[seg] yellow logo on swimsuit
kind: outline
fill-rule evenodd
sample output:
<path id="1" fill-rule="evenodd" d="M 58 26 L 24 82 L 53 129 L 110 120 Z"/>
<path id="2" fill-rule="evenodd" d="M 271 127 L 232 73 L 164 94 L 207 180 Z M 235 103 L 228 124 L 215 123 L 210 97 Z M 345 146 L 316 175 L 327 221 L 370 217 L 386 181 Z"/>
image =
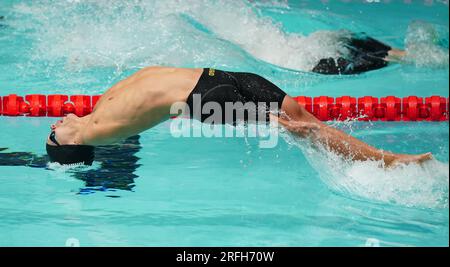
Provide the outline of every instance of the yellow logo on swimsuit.
<path id="1" fill-rule="evenodd" d="M 214 76 L 215 74 L 215 69 L 211 69 L 210 67 L 209 72 L 209 76 Z"/>

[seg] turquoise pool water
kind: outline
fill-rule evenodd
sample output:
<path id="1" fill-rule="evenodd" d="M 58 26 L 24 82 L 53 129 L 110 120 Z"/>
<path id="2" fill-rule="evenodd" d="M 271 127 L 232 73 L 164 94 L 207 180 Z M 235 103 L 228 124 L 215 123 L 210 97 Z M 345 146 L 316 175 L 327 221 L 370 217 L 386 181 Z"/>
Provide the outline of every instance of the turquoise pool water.
<path id="1" fill-rule="evenodd" d="M 377 168 L 375 162 L 347 164 L 330 155 L 310 150 L 306 144 L 285 134 L 274 149 L 261 149 L 257 138 L 173 138 L 168 122 L 115 146 L 99 148 L 97 162 L 89 169 L 66 169 L 46 164 L 44 140 L 54 119 L 48 118 L 0 117 L 0 246 L 362 246 L 369 245 L 392 246 L 449 246 L 449 127 L 448 123 L 368 123 L 354 122 L 335 125 L 373 145 L 402 153 L 434 152 L 436 159 L 422 167 L 412 166 L 386 171 Z M 170 0 L 158 1 L 101 1 L 87 0 L 57 1 L 42 0 L 34 1 L 4 0 L 0 2 L 0 95 L 42 93 L 99 94 L 116 82 L 146 65 L 169 65 L 189 67 L 211 66 L 221 69 L 256 72 L 274 81 L 292 95 L 364 96 L 448 95 L 449 80 L 448 57 L 448 1 L 389 1 L 256 1 L 181 1 Z M 358 76 L 336 77 L 319 76 L 306 71 L 314 56 L 330 52 L 334 48 L 325 42 L 334 35 L 328 33 L 313 35 L 315 31 L 341 29 L 367 33 L 397 47 L 411 49 L 410 64 L 397 65 Z"/>

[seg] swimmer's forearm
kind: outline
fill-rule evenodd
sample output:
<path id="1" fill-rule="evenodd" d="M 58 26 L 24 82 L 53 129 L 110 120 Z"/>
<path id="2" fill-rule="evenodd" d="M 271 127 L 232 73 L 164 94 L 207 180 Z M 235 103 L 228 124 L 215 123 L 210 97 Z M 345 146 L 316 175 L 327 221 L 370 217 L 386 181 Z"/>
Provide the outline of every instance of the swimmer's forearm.
<path id="1" fill-rule="evenodd" d="M 404 60 L 404 59 L 407 55 L 406 51 L 397 49 L 392 48 L 394 49 L 392 49 L 388 51 L 388 55 L 385 59 L 386 61 L 393 62 L 400 62 Z"/>
<path id="2" fill-rule="evenodd" d="M 310 138 L 312 141 L 317 143 L 334 152 L 354 161 L 365 161 L 369 160 L 382 161 L 387 165 L 389 165 L 396 159 L 396 155 L 390 152 L 381 150 L 369 145 L 358 139 L 339 130 L 325 124 L 320 126 L 319 131 L 314 131 Z"/>
<path id="3" fill-rule="evenodd" d="M 379 150 L 343 132 L 315 119 L 311 122 L 287 121 L 283 119 L 278 119 L 278 122 L 288 130 L 303 138 L 308 138 L 313 144 L 322 146 L 326 149 L 331 151 L 344 157 L 356 161 L 361 161 L 374 160 L 379 161 L 383 160 L 386 165 L 390 165 L 396 158 L 396 155 L 390 152 Z"/>

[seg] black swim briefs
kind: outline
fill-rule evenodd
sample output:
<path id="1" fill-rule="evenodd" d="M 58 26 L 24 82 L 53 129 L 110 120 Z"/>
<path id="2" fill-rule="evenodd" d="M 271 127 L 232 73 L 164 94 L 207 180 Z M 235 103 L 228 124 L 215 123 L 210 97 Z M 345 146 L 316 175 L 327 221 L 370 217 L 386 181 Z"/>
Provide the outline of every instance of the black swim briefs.
<path id="1" fill-rule="evenodd" d="M 220 119 L 211 123 L 224 124 L 235 124 L 239 121 L 247 122 L 255 120 L 268 122 L 270 112 L 278 112 L 281 108 L 286 93 L 278 87 L 266 79 L 258 75 L 250 73 L 228 72 L 206 68 L 196 86 L 191 93 L 186 101 L 189 108 L 191 117 L 204 122 L 216 112 L 219 106 L 221 114 L 215 114 Z"/>

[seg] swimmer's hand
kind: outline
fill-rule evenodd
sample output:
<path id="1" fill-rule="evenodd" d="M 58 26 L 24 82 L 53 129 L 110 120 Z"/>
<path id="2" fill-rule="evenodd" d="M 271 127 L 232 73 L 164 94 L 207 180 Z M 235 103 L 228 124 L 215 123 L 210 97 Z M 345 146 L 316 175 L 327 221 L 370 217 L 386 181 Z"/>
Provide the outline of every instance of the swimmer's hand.
<path id="1" fill-rule="evenodd" d="M 419 165 L 431 160 L 435 159 L 434 158 L 432 153 L 425 153 L 427 154 L 415 155 L 396 155 L 395 159 L 385 167 L 390 168 L 395 168 L 402 165 L 419 164 Z"/>

